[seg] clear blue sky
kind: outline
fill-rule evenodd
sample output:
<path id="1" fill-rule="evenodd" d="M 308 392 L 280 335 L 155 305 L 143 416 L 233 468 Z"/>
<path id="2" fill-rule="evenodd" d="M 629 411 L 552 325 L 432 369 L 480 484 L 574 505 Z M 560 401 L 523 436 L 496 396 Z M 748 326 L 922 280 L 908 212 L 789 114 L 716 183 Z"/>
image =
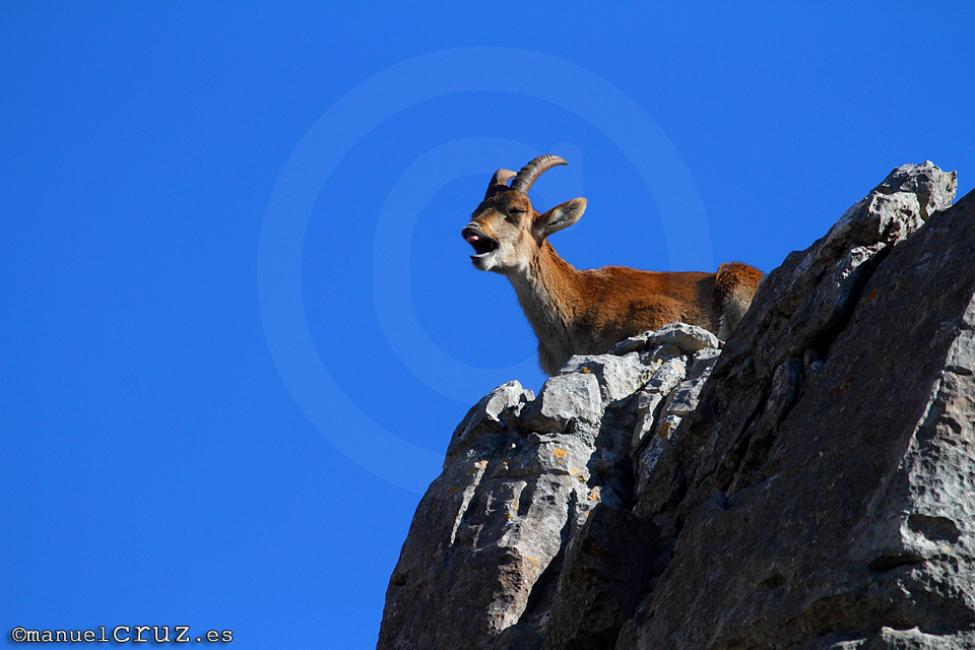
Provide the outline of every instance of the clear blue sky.
<path id="1" fill-rule="evenodd" d="M 0 265 L 4 282 L 0 323 L 0 517 L 0 624 L 3 628 L 188 623 L 196 630 L 232 628 L 239 649 L 366 648 L 375 643 L 387 581 L 423 485 L 432 479 L 453 426 L 480 394 L 515 375 L 537 388 L 533 337 L 504 278 L 472 270 L 459 232 L 495 167 L 521 165 L 529 155 L 552 149 L 568 157 L 572 166 L 547 173 L 533 194 L 541 208 L 583 193 L 590 205 L 580 223 L 552 239 L 563 256 L 581 268 L 615 263 L 666 270 L 700 267 L 738 258 L 767 270 L 823 233 L 847 206 L 898 163 L 928 159 L 959 171 L 962 192 L 975 180 L 975 139 L 972 126 L 975 15 L 971 3 L 769 3 L 739 11 L 724 3 L 648 8 L 532 3 L 392 7 L 354 3 L 4 3 L 0 9 Z"/>

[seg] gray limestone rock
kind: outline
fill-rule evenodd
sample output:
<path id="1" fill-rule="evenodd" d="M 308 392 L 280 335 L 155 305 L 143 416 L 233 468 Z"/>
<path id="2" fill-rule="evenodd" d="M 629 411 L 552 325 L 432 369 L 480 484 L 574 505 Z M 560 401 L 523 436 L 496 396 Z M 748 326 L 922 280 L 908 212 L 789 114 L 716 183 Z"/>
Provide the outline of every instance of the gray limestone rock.
<path id="1" fill-rule="evenodd" d="M 657 344 L 673 344 L 684 353 L 691 354 L 705 348 L 719 348 L 719 341 L 714 334 L 700 327 L 678 322 L 665 325 L 651 335 L 650 341 Z"/>
<path id="2" fill-rule="evenodd" d="M 599 382 L 594 374 L 586 372 L 555 375 L 546 381 L 539 395 L 522 410 L 520 420 L 522 427 L 533 431 L 544 432 L 560 432 L 567 431 L 578 423 L 597 425 L 602 415 L 602 402 Z"/>
<path id="3" fill-rule="evenodd" d="M 684 353 L 690 354 L 704 348 L 719 348 L 719 341 L 714 334 L 702 328 L 684 323 L 670 323 L 655 331 L 648 331 L 620 341 L 610 352 L 619 355 L 635 351 L 647 350 L 659 345 L 670 344 L 674 345 Z"/>
<path id="4" fill-rule="evenodd" d="M 561 372 L 566 373 L 585 372 L 593 374 L 597 378 L 604 403 L 609 403 L 628 397 L 648 381 L 653 371 L 652 366 L 644 365 L 638 353 L 631 352 L 621 356 L 612 354 L 596 355 L 581 355 L 573 356 Z"/>
<path id="5" fill-rule="evenodd" d="M 388 588 L 379 648 L 602 649 L 973 648 L 975 638 L 975 194 L 952 206 L 956 177 L 925 163 L 898 167 L 807 250 L 793 253 L 766 278 L 742 323 L 721 349 L 711 333 L 679 323 L 620 342 L 611 355 L 573 358 L 562 374 L 549 378 L 537 398 L 515 381 L 501 386 L 474 406 L 454 432 L 443 469 L 421 501 Z"/>
<path id="6" fill-rule="evenodd" d="M 802 253 L 794 253 L 767 278 L 741 326 L 729 340 L 701 394 L 700 403 L 680 427 L 682 437 L 662 453 L 640 490 L 634 512 L 656 523 L 662 543 L 678 549 L 622 629 L 616 648 L 970 647 L 975 621 L 975 549 L 972 532 L 975 510 L 975 385 L 972 380 L 973 298 L 975 294 L 975 197 L 970 196 L 951 209 L 922 215 L 920 198 L 906 188 L 953 186 L 954 177 L 930 167 L 903 169 L 851 209 L 827 236 Z"/>
<path id="7" fill-rule="evenodd" d="M 599 502 L 599 489 L 589 485 L 590 475 L 587 466 L 595 448 L 594 437 L 579 433 L 525 433 L 484 430 L 461 451 L 450 458 L 419 504 L 409 534 L 389 583 L 379 646 L 386 648 L 487 648 L 501 632 L 516 624 L 524 613 L 537 582 L 548 572 L 562 552 L 563 540 L 573 535 L 585 522 L 587 512 Z M 593 388 L 598 403 L 598 388 Z"/>
<path id="8" fill-rule="evenodd" d="M 686 357 L 673 357 L 662 363 L 652 375 L 647 383 L 647 387 L 657 392 L 666 394 L 679 384 L 686 376 Z"/>
<path id="9" fill-rule="evenodd" d="M 448 460 L 469 441 L 475 440 L 481 433 L 488 431 L 500 431 L 513 424 L 525 404 L 534 400 L 533 392 L 524 388 L 516 379 L 496 388 L 471 408 L 453 433 L 446 456 Z"/>

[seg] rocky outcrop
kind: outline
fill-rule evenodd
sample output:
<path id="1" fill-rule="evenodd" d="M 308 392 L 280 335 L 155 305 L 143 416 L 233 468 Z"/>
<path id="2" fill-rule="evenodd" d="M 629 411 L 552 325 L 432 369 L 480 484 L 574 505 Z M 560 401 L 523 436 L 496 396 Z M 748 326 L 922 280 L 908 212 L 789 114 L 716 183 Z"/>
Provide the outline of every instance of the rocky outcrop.
<path id="1" fill-rule="evenodd" d="M 611 354 L 573 358 L 536 396 L 515 381 L 501 386 L 474 406 L 454 432 L 442 471 L 421 501 L 389 586 L 379 644 L 381 648 L 960 648 L 975 647 L 975 197 L 970 195 L 954 206 L 955 176 L 928 163 L 900 167 L 841 217 L 825 236 L 803 252 L 793 253 L 767 277 L 743 323 L 723 346 L 708 332 L 680 323 L 621 342 Z"/>
<path id="2" fill-rule="evenodd" d="M 581 581 L 596 568 L 632 584 L 630 596 L 593 584 L 600 597 L 630 599 L 613 609 L 611 627 L 619 628 L 618 611 L 632 610 L 641 585 L 633 566 L 618 561 L 625 557 L 615 536 L 616 516 L 625 516 L 633 499 L 632 452 L 658 440 L 660 425 L 669 414 L 664 402 L 682 386 L 689 392 L 715 362 L 717 339 L 704 330 L 677 323 L 642 339 L 623 342 L 618 354 L 572 357 L 564 372 L 548 379 L 537 396 L 514 381 L 500 386 L 473 407 L 453 433 L 441 475 L 431 485 L 418 508 L 398 564 L 391 578 L 380 646 L 394 648 L 445 648 L 535 645 L 553 604 L 567 579 L 560 570 L 567 559 Z M 633 534 L 633 549 L 644 543 L 642 535 Z M 675 413 L 685 407 L 685 401 L 673 401 Z"/>

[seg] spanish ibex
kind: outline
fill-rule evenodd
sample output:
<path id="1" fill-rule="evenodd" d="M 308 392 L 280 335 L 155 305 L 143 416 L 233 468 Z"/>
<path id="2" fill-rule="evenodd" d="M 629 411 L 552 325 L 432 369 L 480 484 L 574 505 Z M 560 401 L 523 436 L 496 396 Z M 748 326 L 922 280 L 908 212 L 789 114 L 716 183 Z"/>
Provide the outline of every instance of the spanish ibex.
<path id="1" fill-rule="evenodd" d="M 716 273 L 694 272 L 652 272 L 617 266 L 588 270 L 578 270 L 558 256 L 546 237 L 577 222 L 586 210 L 586 199 L 577 197 L 542 213 L 535 211 L 526 192 L 544 171 L 567 162 L 557 155 L 544 155 L 532 160 L 517 173 L 501 168 L 491 178 L 484 199 L 474 211 L 461 236 L 475 249 L 471 259 L 477 269 L 505 274 L 514 287 L 520 304 L 537 335 L 540 365 L 547 374 L 556 374 L 573 354 L 604 354 L 619 340 L 678 320 L 700 326 L 725 338 L 741 321 L 763 276 L 759 270 L 741 263 L 721 264 Z"/>

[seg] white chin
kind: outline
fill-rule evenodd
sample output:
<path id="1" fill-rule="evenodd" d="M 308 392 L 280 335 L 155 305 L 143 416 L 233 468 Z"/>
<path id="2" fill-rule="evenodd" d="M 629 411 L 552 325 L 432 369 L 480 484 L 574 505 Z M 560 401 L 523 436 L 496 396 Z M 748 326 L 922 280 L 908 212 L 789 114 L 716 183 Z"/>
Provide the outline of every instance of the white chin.
<path id="1" fill-rule="evenodd" d="M 494 253 L 487 253 L 487 254 L 476 256 L 471 256 L 472 264 L 479 270 L 484 271 L 488 271 L 495 267 Z"/>

